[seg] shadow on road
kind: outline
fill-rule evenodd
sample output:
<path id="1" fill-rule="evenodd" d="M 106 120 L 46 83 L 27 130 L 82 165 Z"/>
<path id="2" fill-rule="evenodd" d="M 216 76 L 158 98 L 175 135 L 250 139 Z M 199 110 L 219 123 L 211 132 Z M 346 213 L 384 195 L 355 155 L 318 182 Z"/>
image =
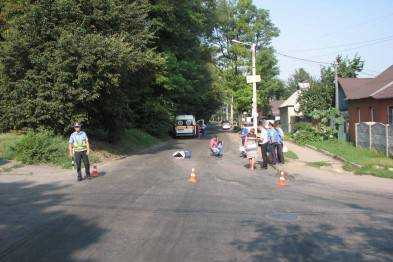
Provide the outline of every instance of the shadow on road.
<path id="1" fill-rule="evenodd" d="M 381 220 L 377 225 L 370 225 L 361 223 L 346 227 L 342 233 L 338 227 L 331 224 L 325 223 L 309 227 L 297 224 L 269 223 L 261 223 L 249 220 L 245 220 L 241 222 L 241 227 L 252 227 L 254 237 L 250 240 L 244 240 L 238 239 L 230 243 L 239 250 L 248 254 L 251 261 L 391 261 L 393 253 L 393 219 L 389 218 L 374 217 L 371 213 L 369 219 L 376 221 Z"/>
<path id="2" fill-rule="evenodd" d="M 16 182 L 12 183 L 0 183 L 0 261 L 82 261 L 72 256 L 78 251 L 82 250 L 98 241 L 106 232 L 94 223 L 70 213 L 60 210 L 57 206 L 68 200 L 67 194 L 58 192 L 66 189 L 66 186 L 60 186 L 56 184 L 34 185 L 27 182 Z"/>
<path id="3" fill-rule="evenodd" d="M 0 166 L 7 164 L 9 161 L 6 160 L 2 158 L 0 158 Z"/>

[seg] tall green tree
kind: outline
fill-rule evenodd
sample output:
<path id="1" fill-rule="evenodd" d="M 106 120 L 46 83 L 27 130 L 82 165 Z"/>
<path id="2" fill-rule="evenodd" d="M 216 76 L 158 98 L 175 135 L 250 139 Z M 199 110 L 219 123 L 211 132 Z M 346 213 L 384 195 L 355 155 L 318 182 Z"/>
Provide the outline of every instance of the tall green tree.
<path id="1" fill-rule="evenodd" d="M 324 110 L 326 111 L 335 106 L 334 103 L 335 103 L 334 66 L 328 66 L 321 69 L 321 78 L 317 81 L 313 81 L 310 89 L 306 91 L 302 92 L 299 101 L 302 110 L 305 115 L 310 116 L 316 111 L 320 110 Z M 363 69 L 364 61 L 357 55 L 351 59 L 347 57 L 346 58 L 338 57 L 337 60 L 339 62 L 337 71 L 338 77 L 349 77 L 356 78 Z"/>
<path id="2" fill-rule="evenodd" d="M 157 75 L 154 87 L 157 95 L 160 95 L 169 106 L 168 110 L 173 113 L 191 113 L 197 115 L 197 117 L 209 118 L 220 104 L 220 97 L 213 88 L 211 62 L 212 64 L 211 51 L 208 46 L 208 41 L 212 34 L 214 18 L 214 0 L 183 1 L 167 0 L 151 0 L 152 10 L 150 14 L 156 34 L 156 40 L 154 44 L 163 57 L 164 65 Z"/>
<path id="3" fill-rule="evenodd" d="M 20 1 L 22 5 L 7 5 L 6 13 L 21 13 L 7 20 L 7 30 L 1 32 L 4 40 L 0 45 L 0 105 L 0 129 L 37 128 L 43 126 L 52 128 L 57 132 L 66 132 L 73 121 L 81 121 L 91 127 L 98 127 L 113 132 L 124 127 L 135 120 L 135 112 L 133 108 L 133 98 L 140 95 L 144 80 L 138 76 L 157 64 L 157 57 L 149 46 L 153 36 L 146 19 L 149 11 L 148 3 L 143 0 L 127 1 L 115 0 L 93 1 L 59 0 L 43 0 L 41 1 Z"/>
<path id="4" fill-rule="evenodd" d="M 274 55 L 274 51 L 270 44 L 273 38 L 279 36 L 279 30 L 272 22 L 267 10 L 256 7 L 251 0 L 238 0 L 234 1 L 222 0 L 217 1 L 216 17 L 217 21 L 214 30 L 213 39 L 212 43 L 216 51 L 215 61 L 226 81 L 222 81 L 222 89 L 227 90 L 227 94 L 234 95 L 236 108 L 240 111 L 248 111 L 251 103 L 252 92 L 249 85 L 245 81 L 245 75 L 251 73 L 251 58 L 250 47 L 245 46 L 238 44 L 234 44 L 231 40 L 236 40 L 248 43 L 254 43 L 258 45 L 257 58 L 257 73 L 261 75 L 263 80 L 259 86 L 261 90 L 258 101 L 259 105 L 266 105 L 269 96 L 279 96 L 282 88 L 281 83 L 277 81 L 276 77 L 278 73 L 277 61 Z"/>
<path id="5" fill-rule="evenodd" d="M 289 78 L 287 82 L 287 87 L 289 92 L 292 93 L 297 90 L 299 89 L 299 83 L 302 83 L 307 82 L 311 84 L 311 83 L 315 82 L 315 81 L 309 72 L 308 72 L 303 68 L 298 68 L 300 69 L 296 69 L 294 73 Z"/>

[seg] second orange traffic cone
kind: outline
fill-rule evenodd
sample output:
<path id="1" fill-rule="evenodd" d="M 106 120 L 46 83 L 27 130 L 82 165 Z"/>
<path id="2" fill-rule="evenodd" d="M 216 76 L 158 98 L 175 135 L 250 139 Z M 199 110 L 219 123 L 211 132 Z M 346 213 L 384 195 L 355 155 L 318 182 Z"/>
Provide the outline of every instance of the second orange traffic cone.
<path id="1" fill-rule="evenodd" d="M 197 177 L 195 172 L 195 168 L 192 168 L 192 170 L 188 180 L 190 183 L 196 183 L 197 181 Z"/>

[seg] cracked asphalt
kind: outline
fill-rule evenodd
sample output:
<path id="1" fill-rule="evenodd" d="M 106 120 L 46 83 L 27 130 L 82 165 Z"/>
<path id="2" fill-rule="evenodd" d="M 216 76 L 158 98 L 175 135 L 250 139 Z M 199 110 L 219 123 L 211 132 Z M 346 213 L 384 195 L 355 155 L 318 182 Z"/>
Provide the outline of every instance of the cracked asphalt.
<path id="1" fill-rule="evenodd" d="M 84 182 L 35 184 L 30 182 L 0 182 L 0 261 L 158 261 L 162 262 L 193 261 L 393 261 L 393 188 L 378 190 L 350 187 L 337 183 L 297 173 L 287 187 L 276 188 L 277 177 L 274 168 L 267 171 L 258 169 L 253 173 L 248 173 L 245 160 L 239 157 L 236 134 L 222 133 L 218 136 L 224 141 L 225 153 L 224 158 L 218 160 L 209 156 L 208 139 L 186 139 L 172 140 L 163 147 L 120 160 L 104 168 L 105 176 Z M 192 160 L 177 160 L 170 156 L 178 149 L 192 149 Z M 186 180 L 192 168 L 196 169 L 198 180 L 197 184 L 191 184 Z"/>

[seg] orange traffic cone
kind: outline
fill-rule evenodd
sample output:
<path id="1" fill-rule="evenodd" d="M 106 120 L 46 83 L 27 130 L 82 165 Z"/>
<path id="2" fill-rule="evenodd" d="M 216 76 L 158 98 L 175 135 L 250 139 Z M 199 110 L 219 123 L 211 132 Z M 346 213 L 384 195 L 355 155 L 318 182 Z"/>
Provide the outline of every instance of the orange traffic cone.
<path id="1" fill-rule="evenodd" d="M 93 168 L 91 176 L 94 177 L 98 177 L 99 175 L 97 165 L 94 165 Z"/>
<path id="2" fill-rule="evenodd" d="M 188 180 L 190 183 L 196 183 L 197 181 L 197 177 L 195 172 L 195 168 L 192 168 L 192 170 Z"/>
<path id="3" fill-rule="evenodd" d="M 278 181 L 277 184 L 278 187 L 283 187 L 287 185 L 285 174 L 285 172 L 284 171 L 280 171 L 280 176 Z"/>

